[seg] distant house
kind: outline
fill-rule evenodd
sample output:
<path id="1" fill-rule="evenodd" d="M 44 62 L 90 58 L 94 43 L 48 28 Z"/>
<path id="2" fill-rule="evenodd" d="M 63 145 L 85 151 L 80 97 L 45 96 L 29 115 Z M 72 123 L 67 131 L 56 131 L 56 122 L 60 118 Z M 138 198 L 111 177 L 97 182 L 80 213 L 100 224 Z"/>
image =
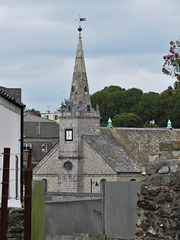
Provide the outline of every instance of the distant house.
<path id="1" fill-rule="evenodd" d="M 20 207 L 20 201 L 23 195 L 23 184 L 22 186 L 23 180 L 22 172 L 23 160 L 23 114 L 25 105 L 21 101 L 21 89 L 17 89 L 0 87 L 0 134 L 1 132 L 0 141 L 0 182 L 2 182 L 2 175 L 3 161 L 4 155 L 3 157 L 4 148 L 10 148 L 10 168 L 9 191 L 9 196 L 8 207 Z M 0 184 L 0 201 L 1 203 L 2 184 Z"/>
<path id="2" fill-rule="evenodd" d="M 45 112 L 47 113 L 41 113 L 41 117 L 47 119 L 55 121 L 58 123 L 59 123 L 60 112 L 59 114 L 59 112 L 57 113 L 50 113 L 50 111 Z"/>
<path id="3" fill-rule="evenodd" d="M 28 154 L 28 149 L 32 147 L 32 162 L 36 163 L 44 157 L 59 140 L 59 125 L 57 122 L 43 118 L 27 112 L 24 116 L 24 159 L 26 162 Z"/>

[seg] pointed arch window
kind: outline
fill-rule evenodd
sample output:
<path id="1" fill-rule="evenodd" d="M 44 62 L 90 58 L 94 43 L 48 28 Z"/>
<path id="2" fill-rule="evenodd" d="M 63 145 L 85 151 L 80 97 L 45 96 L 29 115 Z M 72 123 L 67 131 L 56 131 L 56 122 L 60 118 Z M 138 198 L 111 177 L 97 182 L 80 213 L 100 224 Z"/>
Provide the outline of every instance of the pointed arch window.
<path id="1" fill-rule="evenodd" d="M 90 106 L 88 104 L 87 106 L 87 110 L 89 113 L 90 109 Z"/>
<path id="2" fill-rule="evenodd" d="M 74 87 L 73 85 L 71 91 L 74 92 Z"/>
<path id="3" fill-rule="evenodd" d="M 87 92 L 87 86 L 85 86 L 84 91 Z"/>
<path id="4" fill-rule="evenodd" d="M 46 193 L 47 191 L 47 186 L 48 182 L 47 184 L 47 179 L 43 178 L 45 179 L 42 179 L 44 185 L 44 189 Z"/>

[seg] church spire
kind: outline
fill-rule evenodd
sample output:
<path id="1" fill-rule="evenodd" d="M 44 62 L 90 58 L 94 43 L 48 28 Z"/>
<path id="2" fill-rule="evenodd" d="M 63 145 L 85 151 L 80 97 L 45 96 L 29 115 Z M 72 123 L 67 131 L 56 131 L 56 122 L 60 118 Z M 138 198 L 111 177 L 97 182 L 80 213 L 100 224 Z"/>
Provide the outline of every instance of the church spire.
<path id="1" fill-rule="evenodd" d="M 78 108 L 83 110 L 83 109 L 91 106 L 90 96 L 89 91 L 87 76 L 86 71 L 84 57 L 81 33 L 82 29 L 80 25 L 78 29 L 79 32 L 78 43 L 75 61 L 73 76 L 71 89 L 70 96 L 70 105 L 73 107 Z"/>

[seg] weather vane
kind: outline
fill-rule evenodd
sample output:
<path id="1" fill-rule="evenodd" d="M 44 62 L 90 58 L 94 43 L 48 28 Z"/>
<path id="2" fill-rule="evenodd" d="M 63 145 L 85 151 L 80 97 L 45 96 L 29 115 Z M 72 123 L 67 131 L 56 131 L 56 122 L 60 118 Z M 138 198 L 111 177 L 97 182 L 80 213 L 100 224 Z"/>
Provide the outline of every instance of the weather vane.
<path id="1" fill-rule="evenodd" d="M 86 18 L 81 18 L 79 14 L 79 25 L 78 30 L 79 32 L 79 36 L 81 36 L 82 26 L 81 28 L 81 23 L 82 21 L 86 21 Z"/>

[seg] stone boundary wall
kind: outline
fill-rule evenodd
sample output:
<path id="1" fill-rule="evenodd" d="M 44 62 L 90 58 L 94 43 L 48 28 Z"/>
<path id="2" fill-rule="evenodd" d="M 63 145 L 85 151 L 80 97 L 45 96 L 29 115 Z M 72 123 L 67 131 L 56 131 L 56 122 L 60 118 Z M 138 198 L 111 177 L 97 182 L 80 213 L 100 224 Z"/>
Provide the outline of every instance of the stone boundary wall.
<path id="1" fill-rule="evenodd" d="M 114 128 L 110 129 L 106 128 L 101 128 L 101 133 L 109 138 L 114 140 L 121 146 L 125 149 L 128 154 L 134 158 L 142 165 L 148 164 L 149 160 L 149 155 L 154 152 L 157 152 L 159 149 L 159 143 L 163 141 L 180 139 L 180 129 L 175 129 L 171 130 L 164 128 Z"/>
<path id="2" fill-rule="evenodd" d="M 145 168 L 144 175 L 142 179 L 141 191 L 140 192 L 139 199 L 137 203 L 138 209 L 138 220 L 137 225 L 136 240 L 142 240 L 171 239 L 180 239 L 180 140 L 171 140 L 169 141 L 161 142 L 159 146 L 160 151 L 154 154 L 149 158 L 150 162 Z"/>
<path id="3" fill-rule="evenodd" d="M 9 208 L 8 211 L 7 231 L 7 240 L 24 240 L 24 209 L 22 208 Z M 1 208 L 0 211 L 1 213 Z"/>

